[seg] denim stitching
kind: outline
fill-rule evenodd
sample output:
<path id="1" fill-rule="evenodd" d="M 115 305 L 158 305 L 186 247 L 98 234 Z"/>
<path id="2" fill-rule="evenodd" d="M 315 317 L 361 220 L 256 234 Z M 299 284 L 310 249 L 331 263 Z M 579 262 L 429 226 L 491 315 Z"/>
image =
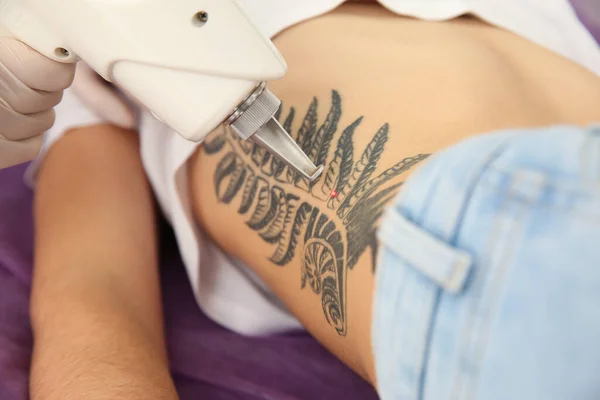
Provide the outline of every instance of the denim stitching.
<path id="1" fill-rule="evenodd" d="M 512 184 L 505 193 L 505 201 L 499 209 L 497 220 L 497 226 L 486 247 L 484 264 L 488 265 L 484 275 L 479 278 L 480 284 L 473 288 L 472 299 L 469 309 L 467 327 L 462 342 L 461 363 L 460 368 L 457 372 L 462 376 L 457 382 L 455 399 L 464 400 L 476 399 L 479 380 L 478 376 L 483 366 L 488 342 L 491 335 L 491 325 L 496 315 L 495 311 L 501 296 L 501 292 L 513 266 L 510 261 L 514 256 L 518 243 L 517 238 L 521 236 L 524 226 L 522 218 L 530 207 L 532 200 L 528 204 L 524 202 L 515 202 L 511 193 Z"/>

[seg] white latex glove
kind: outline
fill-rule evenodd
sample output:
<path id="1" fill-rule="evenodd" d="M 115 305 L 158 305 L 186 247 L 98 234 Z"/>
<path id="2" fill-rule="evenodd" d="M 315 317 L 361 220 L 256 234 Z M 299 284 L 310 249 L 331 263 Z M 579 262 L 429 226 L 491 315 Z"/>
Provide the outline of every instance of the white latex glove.
<path id="1" fill-rule="evenodd" d="M 77 65 L 77 69 L 72 87 L 73 92 L 89 110 L 93 112 L 104 121 L 121 127 L 127 129 L 131 129 L 135 128 L 137 124 L 135 111 L 136 107 L 133 101 L 129 99 L 119 92 L 113 85 L 106 81 L 85 63 L 81 62 Z"/>
<path id="2" fill-rule="evenodd" d="M 32 160 L 38 154 L 42 141 L 42 134 L 51 127 L 54 122 L 55 116 L 53 108 L 61 101 L 63 91 L 72 83 L 74 75 L 74 65 L 58 63 L 40 54 L 21 42 L 7 37 L 0 37 L 0 169 Z"/>

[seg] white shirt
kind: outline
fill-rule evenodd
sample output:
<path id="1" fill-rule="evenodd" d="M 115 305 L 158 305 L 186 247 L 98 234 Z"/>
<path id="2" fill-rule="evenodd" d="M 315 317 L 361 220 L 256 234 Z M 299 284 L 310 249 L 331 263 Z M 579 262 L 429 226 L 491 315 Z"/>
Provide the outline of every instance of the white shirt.
<path id="1" fill-rule="evenodd" d="M 162 210 L 174 229 L 181 254 L 193 289 L 199 305 L 209 317 L 231 330 L 248 335 L 276 333 L 301 328 L 299 323 L 271 293 L 254 274 L 241 263 L 226 256 L 198 230 L 193 220 L 185 164 L 196 149 L 197 144 L 186 141 L 148 113 L 143 113 L 140 124 L 141 150 L 144 166 Z M 578 63 L 600 75 L 600 50 L 591 35 L 578 20 L 567 0 L 379 0 L 382 5 L 399 14 L 427 20 L 446 20 L 469 12 L 492 24 L 509 30 Z M 345 0 L 241 0 L 264 34 L 272 37 L 287 27 L 327 12 L 340 5 Z M 67 90 L 62 102 L 57 108 L 57 122 L 48 133 L 45 145 L 45 150 L 69 128 L 97 123 L 99 119 Z M 34 174 L 44 153 L 34 164 L 28 175 Z"/>

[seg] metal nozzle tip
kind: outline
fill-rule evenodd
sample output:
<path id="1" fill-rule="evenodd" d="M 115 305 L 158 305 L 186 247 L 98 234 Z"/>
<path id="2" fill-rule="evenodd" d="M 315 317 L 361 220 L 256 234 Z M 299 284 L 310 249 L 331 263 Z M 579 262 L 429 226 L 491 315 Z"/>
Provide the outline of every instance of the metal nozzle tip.
<path id="1" fill-rule="evenodd" d="M 311 183 L 317 180 L 321 175 L 324 170 L 324 165 L 319 165 L 321 166 L 318 166 L 314 173 L 311 176 L 307 177 L 308 179 Z"/>
<path id="2" fill-rule="evenodd" d="M 273 155 L 288 165 L 311 182 L 315 182 L 324 170 L 323 166 L 317 167 L 302 150 L 281 125 L 274 116 L 281 103 L 275 95 L 266 88 L 264 81 L 255 90 L 236 110 L 226 121 L 243 140 L 250 139 L 267 150 Z"/>
<path id="3" fill-rule="evenodd" d="M 316 181 L 322 173 L 324 169 L 323 165 L 317 167 L 303 151 L 300 147 L 280 124 L 275 117 L 271 117 L 267 123 L 260 128 L 255 134 L 251 136 L 251 139 L 261 146 L 267 149 L 271 154 L 287 164 L 311 182 Z"/>

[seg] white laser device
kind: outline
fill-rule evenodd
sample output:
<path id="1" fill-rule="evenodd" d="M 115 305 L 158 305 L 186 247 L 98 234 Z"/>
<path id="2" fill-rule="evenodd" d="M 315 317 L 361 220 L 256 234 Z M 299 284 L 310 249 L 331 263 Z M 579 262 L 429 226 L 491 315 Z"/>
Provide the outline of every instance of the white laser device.
<path id="1" fill-rule="evenodd" d="M 324 168 L 314 164 L 278 122 L 274 116 L 281 103 L 266 86 L 267 81 L 283 78 L 287 70 L 286 63 L 272 42 L 258 30 L 237 0 L 0 0 L 0 35 L 14 37 L 48 57 L 60 62 L 73 63 L 83 60 L 100 75 L 135 99 L 184 138 L 200 143 L 210 132 L 224 122 L 243 139 L 252 140 L 286 163 L 311 181 L 316 180 Z"/>

